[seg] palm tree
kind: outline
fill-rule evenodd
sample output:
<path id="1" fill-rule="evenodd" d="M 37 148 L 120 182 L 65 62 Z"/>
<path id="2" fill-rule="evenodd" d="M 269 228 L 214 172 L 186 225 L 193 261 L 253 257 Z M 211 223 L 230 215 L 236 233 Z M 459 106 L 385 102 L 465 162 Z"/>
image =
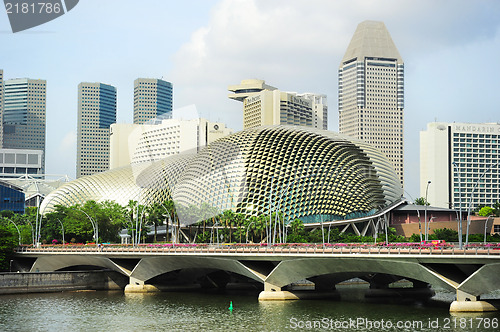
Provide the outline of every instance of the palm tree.
<path id="1" fill-rule="evenodd" d="M 164 202 L 163 205 L 169 217 L 167 220 L 166 225 L 166 233 L 167 231 L 166 237 L 167 243 L 168 241 L 168 227 L 169 229 L 168 223 L 168 219 L 170 219 L 172 223 L 172 226 L 177 221 L 179 227 L 179 218 L 177 217 L 176 208 L 176 207 L 173 201 L 172 200 L 168 200 Z"/>
<path id="2" fill-rule="evenodd" d="M 261 214 L 257 219 L 258 221 L 256 225 L 256 229 L 260 231 L 260 242 L 263 242 L 264 240 L 264 230 L 267 229 L 269 220 L 269 218 L 267 215 Z M 270 240 L 269 235 L 271 234 L 267 234 L 266 241 L 267 242 L 271 241 Z"/>
<path id="3" fill-rule="evenodd" d="M 226 228 L 229 228 L 229 242 L 233 241 L 232 240 L 232 230 L 231 228 L 234 222 L 234 218 L 235 216 L 233 211 L 231 210 L 225 210 L 222 215 L 221 218 L 221 220 L 223 224 Z"/>
<path id="4" fill-rule="evenodd" d="M 129 201 L 125 208 L 126 208 L 127 214 L 127 218 L 129 222 L 126 227 L 128 228 L 130 225 L 130 233 L 132 241 L 132 245 L 135 245 L 135 231 L 133 220 L 134 220 L 135 212 L 137 208 L 138 202 L 133 200 L 129 200 Z"/>

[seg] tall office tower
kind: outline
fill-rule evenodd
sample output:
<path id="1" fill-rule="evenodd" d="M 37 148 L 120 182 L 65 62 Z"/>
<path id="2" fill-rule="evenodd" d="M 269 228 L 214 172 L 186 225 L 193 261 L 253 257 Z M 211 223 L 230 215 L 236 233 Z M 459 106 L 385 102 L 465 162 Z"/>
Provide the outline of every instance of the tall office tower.
<path id="1" fill-rule="evenodd" d="M 172 83 L 159 79 L 139 78 L 134 81 L 134 124 L 142 124 L 150 120 L 161 116 L 163 118 L 171 118 L 173 106 L 173 87 Z"/>
<path id="2" fill-rule="evenodd" d="M 264 80 L 243 80 L 240 85 L 233 85 L 228 87 L 228 90 L 232 92 L 228 97 L 235 100 L 243 102 L 243 129 L 247 128 L 268 125 L 292 125 L 313 127 L 323 129 L 327 129 L 327 108 L 326 95 L 308 93 L 300 94 L 293 92 L 283 92 L 274 87 L 265 84 Z"/>
<path id="3" fill-rule="evenodd" d="M 500 201 L 500 124 L 489 124 L 449 123 L 435 122 L 427 124 L 427 131 L 420 131 L 420 194 L 424 198 L 427 190 L 427 199 L 430 204 L 439 207 L 460 209 L 466 211 L 471 204 L 472 210 L 481 205 L 491 206 Z"/>
<path id="4" fill-rule="evenodd" d="M 22 79 L 13 79 L 4 81 L 3 114 L 2 113 L 3 131 L 3 142 L 2 147 L 8 149 L 21 149 L 40 150 L 43 152 L 42 163 L 42 174 L 45 169 L 45 149 L 46 127 L 46 80 Z"/>
<path id="5" fill-rule="evenodd" d="M 85 176 L 104 171 L 109 170 L 110 125 L 116 122 L 116 110 L 117 96 L 115 87 L 101 83 L 90 83 L 84 82 L 79 84 L 78 89 L 78 117 L 77 140 L 77 177 Z"/>
<path id="6" fill-rule="evenodd" d="M 404 100 L 404 63 L 390 35 L 383 22 L 365 21 L 359 24 L 340 64 L 339 71 L 339 131 L 344 134 L 361 139 L 371 144 L 383 152 L 394 165 L 395 169 L 403 185 L 403 122 Z"/>

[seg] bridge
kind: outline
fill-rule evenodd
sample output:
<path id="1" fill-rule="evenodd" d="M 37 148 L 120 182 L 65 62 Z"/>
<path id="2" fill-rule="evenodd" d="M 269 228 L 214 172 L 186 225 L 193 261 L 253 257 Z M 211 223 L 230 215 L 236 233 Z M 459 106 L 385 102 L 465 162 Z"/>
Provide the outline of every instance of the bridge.
<path id="1" fill-rule="evenodd" d="M 28 262 L 28 271 L 56 271 L 78 266 L 91 266 L 114 270 L 130 278 L 124 292 L 146 292 L 159 291 L 151 282 L 159 276 L 174 272 L 178 273 L 184 271 L 184 277 L 198 273 L 205 274 L 210 282 L 218 287 L 224 287 L 228 281 L 227 274 L 235 274 L 264 285 L 258 300 L 285 300 L 309 298 L 335 293 L 335 284 L 356 277 L 369 281 L 371 291 L 394 291 L 388 286 L 398 280 L 405 279 L 412 282 L 413 288 L 406 291 L 417 291 L 430 292 L 429 285 L 456 292 L 456 300 L 450 305 L 450 311 L 493 311 L 499 309 L 495 302 L 481 300 L 479 296 L 500 288 L 500 250 L 496 248 L 479 247 L 463 249 L 440 247 L 423 247 L 351 246 L 295 245 L 280 246 L 174 246 L 170 247 L 152 246 L 129 247 L 105 246 L 101 247 L 89 246 L 43 247 L 39 248 L 21 247 L 16 250 L 16 260 Z M 297 292 L 289 289 L 291 284 L 304 279 L 314 282 L 314 291 Z"/>

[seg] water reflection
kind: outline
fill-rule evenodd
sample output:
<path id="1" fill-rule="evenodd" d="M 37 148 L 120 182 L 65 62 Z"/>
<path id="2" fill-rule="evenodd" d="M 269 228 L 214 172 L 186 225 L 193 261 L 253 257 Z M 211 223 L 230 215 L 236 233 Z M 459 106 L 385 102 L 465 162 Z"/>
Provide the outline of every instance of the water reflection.
<path id="1" fill-rule="evenodd" d="M 319 322 L 324 323 L 347 322 L 362 319 L 366 322 L 389 322 L 394 325 L 398 322 L 422 322 L 422 327 L 407 328 L 406 331 L 464 331 L 460 327 L 456 328 L 452 324 L 445 327 L 446 320 L 453 324 L 453 319 L 472 319 L 473 324 L 477 318 L 500 319 L 500 313 L 470 314 L 449 314 L 449 304 L 453 299 L 453 293 L 439 291 L 431 303 L 416 302 L 412 304 L 387 303 L 383 302 L 371 303 L 363 299 L 361 287 L 339 287 L 343 301 L 322 300 L 275 302 L 261 302 L 257 300 L 258 293 L 227 292 L 223 293 L 212 292 L 202 293 L 175 292 L 148 294 L 124 294 L 120 292 L 86 292 L 0 296 L 0 331 L 52 331 L 56 330 L 87 331 L 157 331 L 161 330 L 178 331 L 288 331 L 308 329 L 305 325 L 299 329 L 299 324 Z M 356 328 L 336 329 L 331 325 L 322 325 L 323 329 L 312 328 L 307 330 L 377 331 L 378 330 L 397 331 L 405 329 L 381 329 L 365 325 L 357 325 Z M 478 331 L 495 331 L 498 329 L 473 327 L 465 330 Z M 231 300 L 233 304 L 233 311 L 227 310 Z M 431 322 L 438 322 L 440 326 L 430 327 Z"/>

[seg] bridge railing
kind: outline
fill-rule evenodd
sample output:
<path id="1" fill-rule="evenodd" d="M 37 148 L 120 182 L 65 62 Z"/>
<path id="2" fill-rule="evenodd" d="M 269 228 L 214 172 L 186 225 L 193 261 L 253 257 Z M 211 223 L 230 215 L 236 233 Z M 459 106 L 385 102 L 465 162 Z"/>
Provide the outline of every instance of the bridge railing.
<path id="1" fill-rule="evenodd" d="M 18 247 L 15 251 L 18 253 L 43 253 L 66 254 L 77 253 L 130 254 L 140 253 L 141 254 L 250 254 L 268 254 L 291 255 L 302 254 L 323 255 L 327 254 L 332 255 L 340 255 L 344 254 L 349 255 L 355 254 L 370 255 L 500 255 L 500 248 L 482 247 L 470 247 L 462 249 L 451 247 L 385 247 L 381 246 L 375 247 L 353 246 L 330 246 L 326 247 L 320 246 L 233 246 L 229 245 L 213 246 L 171 246 L 167 247 L 155 246 L 145 246 L 133 247 L 115 246 L 111 245 L 98 247 L 94 246 L 65 246 L 61 247 L 51 246 L 42 246 L 38 248 L 24 246 Z"/>

